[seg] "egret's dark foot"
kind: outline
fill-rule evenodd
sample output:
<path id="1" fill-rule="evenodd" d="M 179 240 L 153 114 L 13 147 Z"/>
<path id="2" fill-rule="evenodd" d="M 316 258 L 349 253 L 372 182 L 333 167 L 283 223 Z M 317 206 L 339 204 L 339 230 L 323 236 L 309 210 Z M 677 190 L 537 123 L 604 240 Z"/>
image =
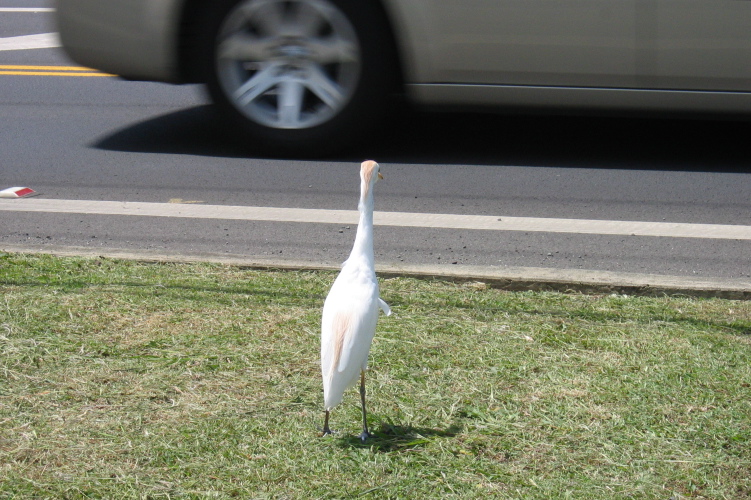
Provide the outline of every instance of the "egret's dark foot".
<path id="1" fill-rule="evenodd" d="M 325 417 L 324 424 L 322 432 L 321 437 L 332 434 L 332 432 L 329 426 L 329 419 L 330 413 L 327 409 L 325 412 Z"/>
<path id="2" fill-rule="evenodd" d="M 363 431 L 360 435 L 360 440 L 364 443 L 369 438 L 373 437 L 373 435 L 367 431 Z"/>

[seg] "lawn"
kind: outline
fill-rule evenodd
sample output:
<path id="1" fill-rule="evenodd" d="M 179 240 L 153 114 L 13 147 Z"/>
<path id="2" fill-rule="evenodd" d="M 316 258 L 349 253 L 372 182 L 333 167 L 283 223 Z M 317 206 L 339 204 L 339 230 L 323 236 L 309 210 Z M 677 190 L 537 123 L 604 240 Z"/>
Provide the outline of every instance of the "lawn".
<path id="1" fill-rule="evenodd" d="M 323 420 L 319 357 L 319 325 L 322 302 L 335 275 L 329 272 L 258 271 L 213 264 L 159 264 L 103 259 L 0 254 L 0 498 L 479 498 L 751 498 L 751 302 L 710 299 L 501 291 L 480 283 L 452 283 L 402 278 L 381 280 L 382 295 L 395 313 L 381 319 L 371 352 L 368 380 L 370 422 L 375 437 L 360 444 L 359 397 L 353 388 L 332 414 L 333 436 L 319 437 Z"/>

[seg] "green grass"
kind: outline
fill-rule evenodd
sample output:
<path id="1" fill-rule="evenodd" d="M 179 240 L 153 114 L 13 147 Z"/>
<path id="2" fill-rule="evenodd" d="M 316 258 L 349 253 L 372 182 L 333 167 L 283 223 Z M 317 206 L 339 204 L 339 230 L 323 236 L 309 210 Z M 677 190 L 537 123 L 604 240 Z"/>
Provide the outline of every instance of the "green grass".
<path id="1" fill-rule="evenodd" d="M 381 319 L 372 349 L 368 381 L 370 422 L 376 436 L 364 445 L 359 442 L 359 404 L 354 388 L 332 415 L 333 437 L 317 437 L 322 423 L 322 393 L 318 361 L 320 308 L 335 274 L 322 272 L 263 272 L 218 265 L 150 264 L 110 260 L 2 254 L 0 266 L 0 497 L 54 498 L 626 498 L 750 498 L 751 487 L 751 302 L 705 299 L 504 292 L 479 283 L 459 284 L 399 278 L 382 280 L 382 295 L 395 314 Z"/>

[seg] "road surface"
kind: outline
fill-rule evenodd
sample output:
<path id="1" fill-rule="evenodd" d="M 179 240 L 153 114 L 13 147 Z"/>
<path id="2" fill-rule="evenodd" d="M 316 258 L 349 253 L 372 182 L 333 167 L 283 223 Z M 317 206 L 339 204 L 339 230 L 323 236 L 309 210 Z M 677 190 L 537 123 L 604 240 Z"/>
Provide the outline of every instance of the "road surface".
<path id="1" fill-rule="evenodd" d="M 40 194 L 26 199 L 0 199 L 0 248 L 40 250 L 88 249 L 94 253 L 123 252 L 202 258 L 224 256 L 244 261 L 334 266 L 345 259 L 354 239 L 359 162 L 367 157 L 381 162 L 386 180 L 378 185 L 376 195 L 376 257 L 379 264 L 391 268 L 429 268 L 459 275 L 480 269 L 568 276 L 571 272 L 643 274 L 726 281 L 740 287 L 751 282 L 751 157 L 746 153 L 751 126 L 744 122 L 622 118 L 476 115 L 404 111 L 385 134 L 335 157 L 308 161 L 259 157 L 251 144 L 240 144 L 229 138 L 200 87 L 128 82 L 77 67 L 57 47 L 50 2 L 19 6 L 4 0 L 0 5 L 0 187 L 28 186 Z M 133 210 L 140 202 L 152 212 Z"/>

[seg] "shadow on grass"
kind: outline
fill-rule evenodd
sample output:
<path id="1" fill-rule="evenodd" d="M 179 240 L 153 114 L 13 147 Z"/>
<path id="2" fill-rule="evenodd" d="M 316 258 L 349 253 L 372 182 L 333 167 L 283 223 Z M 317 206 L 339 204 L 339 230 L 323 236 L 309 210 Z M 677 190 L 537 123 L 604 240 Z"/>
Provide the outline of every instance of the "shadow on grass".
<path id="1" fill-rule="evenodd" d="M 381 423 L 377 429 L 371 429 L 372 436 L 364 444 L 358 436 L 352 435 L 339 438 L 340 446 L 346 448 L 367 448 L 386 453 L 405 451 L 422 447 L 437 438 L 448 438 L 455 437 L 463 428 L 462 424 L 452 423 L 446 430 L 408 426 L 390 423 Z"/>

